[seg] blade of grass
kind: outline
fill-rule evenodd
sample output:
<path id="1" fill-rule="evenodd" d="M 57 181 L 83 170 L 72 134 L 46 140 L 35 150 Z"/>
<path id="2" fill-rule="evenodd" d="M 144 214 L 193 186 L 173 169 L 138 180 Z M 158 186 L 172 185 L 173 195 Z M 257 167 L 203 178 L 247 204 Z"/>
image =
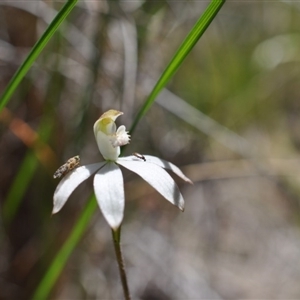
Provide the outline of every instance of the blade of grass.
<path id="1" fill-rule="evenodd" d="M 160 92 L 175 73 L 183 61 L 197 42 L 215 17 L 226 0 L 212 0 L 212 1 L 186 38 L 163 73 L 141 109 L 135 119 L 131 128 L 131 132 L 134 130 L 137 124 L 145 113 L 150 108 L 159 92 Z M 88 224 L 89 218 L 91 218 L 97 207 L 94 194 L 89 200 L 87 205 L 79 218 L 79 220 L 75 225 L 69 239 L 65 243 L 61 250 L 57 255 L 43 278 L 34 295 L 33 299 L 46 299 L 48 295 L 55 283 L 67 261 L 68 257 L 72 252 Z"/>
<path id="2" fill-rule="evenodd" d="M 43 278 L 36 290 L 32 298 L 33 300 L 48 299 L 48 296 L 57 279 L 59 275 L 62 271 L 69 257 L 73 251 L 87 227 L 95 211 L 97 206 L 97 202 L 94 195 L 90 197 L 90 198 L 83 212 L 76 223 L 73 230 L 61 249 L 57 254 L 48 270 L 46 274 Z"/>
<path id="3" fill-rule="evenodd" d="M 53 20 L 44 33 L 34 46 L 29 54 L 23 63 L 16 72 L 10 81 L 0 99 L 0 112 L 8 102 L 21 81 L 28 71 L 43 49 L 47 44 L 53 35 L 61 24 L 66 18 L 72 10 L 76 4 L 78 0 L 69 0 L 62 8 L 57 15 Z"/>
<path id="4" fill-rule="evenodd" d="M 3 216 L 4 220 L 7 224 L 11 222 L 15 215 L 18 209 L 23 196 L 30 182 L 37 167 L 38 163 L 36 157 L 32 151 L 28 150 L 22 163 L 17 175 L 15 177 L 12 185 L 10 189 L 9 193 L 3 206 Z"/>
<path id="5" fill-rule="evenodd" d="M 7 225 L 11 223 L 15 217 L 18 211 L 23 198 L 39 165 L 42 164 L 48 172 L 54 171 L 52 167 L 57 165 L 55 154 L 52 151 L 48 144 L 47 144 L 53 132 L 55 125 L 55 108 L 60 99 L 65 82 L 57 72 L 51 74 L 50 79 L 45 96 L 44 113 L 36 132 L 26 123 L 20 125 L 22 134 L 24 132 L 26 127 L 28 127 L 25 137 L 28 138 L 28 141 L 22 140 L 22 136 L 18 136 L 16 130 L 14 132 L 11 127 L 17 118 L 12 115 L 6 123 L 9 128 L 28 148 L 27 152 L 16 175 L 8 192 L 3 207 L 3 218 Z M 52 43 L 51 47 L 59 47 L 60 43 L 60 35 L 56 35 L 54 39 L 55 45 Z M 60 63 L 59 59 L 56 59 L 52 62 L 54 70 L 58 69 Z M 20 123 L 24 121 L 20 120 L 17 122 Z M 3 112 L 7 110 L 6 108 Z"/>
<path id="6" fill-rule="evenodd" d="M 34 144 L 28 149 L 26 154 L 10 188 L 5 200 L 3 207 L 3 219 L 5 220 L 6 224 L 10 224 L 17 212 L 26 191 L 40 162 L 39 159 L 41 160 L 39 150 L 45 150 L 41 146 L 47 145 L 39 143 Z M 41 141 L 41 136 L 46 141 L 50 138 L 53 126 L 53 119 L 49 118 L 46 116 L 43 120 L 38 131 L 37 130 L 37 135 Z M 50 157 L 47 158 L 50 160 Z M 53 156 L 51 160 L 53 160 Z"/>
<path id="7" fill-rule="evenodd" d="M 155 100 L 155 99 L 160 92 L 166 85 L 178 69 L 184 60 L 193 48 L 208 27 L 219 11 L 225 2 L 227 0 L 212 0 L 211 2 L 203 14 L 198 20 L 181 45 L 162 74 L 142 107 L 138 113 L 130 129 L 130 133 L 132 134 L 141 118 L 144 116 Z"/>

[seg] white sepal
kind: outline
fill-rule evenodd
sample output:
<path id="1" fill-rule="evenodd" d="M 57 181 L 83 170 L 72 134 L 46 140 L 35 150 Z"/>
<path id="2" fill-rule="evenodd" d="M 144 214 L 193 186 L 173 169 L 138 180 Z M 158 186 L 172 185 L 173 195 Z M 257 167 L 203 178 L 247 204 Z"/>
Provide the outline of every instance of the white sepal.
<path id="1" fill-rule="evenodd" d="M 184 209 L 184 200 L 176 184 L 170 175 L 163 169 L 155 164 L 142 161 L 125 160 L 125 158 L 118 158 L 117 163 L 137 174 L 143 178 L 146 181 L 155 189 L 165 198 L 173 204 L 183 211 Z"/>
<path id="2" fill-rule="evenodd" d="M 123 218 L 124 214 L 125 196 L 124 197 L 123 177 L 120 169 L 115 163 L 111 162 L 107 162 L 105 166 L 98 171 L 95 175 L 94 180 L 94 189 L 97 201 L 102 212 L 105 218 L 112 229 L 116 230 L 121 225 Z"/>
<path id="3" fill-rule="evenodd" d="M 59 212 L 66 202 L 69 197 L 79 184 L 88 178 L 107 162 L 100 162 L 102 163 L 97 163 L 79 167 L 73 170 L 64 177 L 62 179 L 59 183 L 55 191 L 54 196 L 54 204 L 52 214 Z"/>
<path id="4" fill-rule="evenodd" d="M 167 161 L 154 156 L 148 155 L 144 155 L 144 158 L 145 156 L 147 162 L 150 162 L 159 166 L 166 169 L 170 170 L 186 182 L 193 184 L 191 180 L 186 176 L 184 174 L 178 167 L 170 162 Z"/>
<path id="5" fill-rule="evenodd" d="M 155 164 L 156 165 L 161 167 L 162 168 L 167 169 L 171 171 L 186 182 L 193 184 L 191 180 L 186 176 L 184 174 L 178 167 L 170 162 L 167 161 L 154 156 L 148 155 L 143 155 L 143 156 L 146 160 L 146 162 Z M 140 159 L 135 156 L 130 156 L 126 157 L 118 158 L 118 160 L 126 160 L 137 161 L 141 161 Z"/>

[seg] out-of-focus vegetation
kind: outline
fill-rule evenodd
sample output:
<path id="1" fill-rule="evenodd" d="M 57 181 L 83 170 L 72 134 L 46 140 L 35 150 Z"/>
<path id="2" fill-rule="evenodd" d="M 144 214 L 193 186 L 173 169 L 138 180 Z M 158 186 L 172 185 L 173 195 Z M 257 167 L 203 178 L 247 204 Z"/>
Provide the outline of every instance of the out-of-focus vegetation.
<path id="1" fill-rule="evenodd" d="M 131 290 L 134 298 L 148 299 L 299 298 L 300 262 L 299 200 L 300 196 L 300 162 L 299 158 L 300 136 L 299 100 L 300 64 L 300 5 L 295 2 L 268 2 L 228 1 L 157 101 L 139 124 L 124 154 L 135 152 L 157 155 L 179 165 L 194 182 L 194 186 L 181 185 L 186 201 L 186 211 L 181 213 L 164 200 L 145 183 L 135 176 L 125 172 L 126 204 L 123 232 L 123 247 Z M 58 215 L 51 217 L 53 191 L 58 183 L 52 177 L 53 172 L 69 157 L 79 154 L 83 165 L 101 160 L 92 132 L 92 125 L 102 112 L 114 107 L 125 113 L 118 121 L 128 127 L 156 81 L 180 44 L 208 4 L 201 1 L 124 1 L 81 1 L 44 50 L 17 90 L 9 104 L 0 114 L 0 182 L 1 188 L 0 297 L 4 299 L 29 298 L 70 233 L 91 193 L 91 182 L 81 185 Z M 51 299 L 116 299 L 122 296 L 109 228 L 98 211 L 82 241 L 78 244 L 51 295 Z M 62 3 L 19 1 L 0 3 L 0 89 L 1 93 L 18 67 L 60 7 Z"/>

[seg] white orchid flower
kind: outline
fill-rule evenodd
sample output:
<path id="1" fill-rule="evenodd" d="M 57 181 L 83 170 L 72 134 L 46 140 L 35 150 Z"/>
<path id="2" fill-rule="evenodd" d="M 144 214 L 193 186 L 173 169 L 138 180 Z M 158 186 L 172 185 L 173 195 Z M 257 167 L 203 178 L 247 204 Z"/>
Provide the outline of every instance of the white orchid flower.
<path id="1" fill-rule="evenodd" d="M 164 169 L 167 169 L 172 171 L 186 182 L 192 183 L 190 179 L 185 176 L 178 167 L 171 163 L 154 156 L 146 155 L 140 155 L 123 157 L 119 157 L 120 153 L 120 147 L 129 143 L 130 137 L 126 129 L 122 124 L 117 130 L 115 122 L 116 118 L 124 113 L 114 110 L 109 110 L 100 117 L 94 124 L 94 132 L 98 147 L 105 160 L 104 162 L 81 166 L 72 170 L 61 180 L 56 189 L 54 195 L 54 201 L 53 214 L 59 212 L 77 186 L 94 174 L 94 192 L 101 211 L 112 229 L 117 230 L 121 224 L 123 219 L 125 202 L 123 177 L 119 166 L 122 166 L 137 174 L 150 184 L 154 188 L 166 199 L 183 211 L 184 209 L 184 199 L 173 179 Z"/>

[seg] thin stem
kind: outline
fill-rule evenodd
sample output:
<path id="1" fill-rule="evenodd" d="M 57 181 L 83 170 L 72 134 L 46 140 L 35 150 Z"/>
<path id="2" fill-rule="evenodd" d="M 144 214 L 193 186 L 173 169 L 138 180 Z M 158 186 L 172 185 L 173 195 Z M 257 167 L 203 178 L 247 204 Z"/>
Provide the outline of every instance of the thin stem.
<path id="1" fill-rule="evenodd" d="M 31 299 L 36 300 L 46 299 L 50 299 L 49 295 L 58 278 L 66 264 L 67 261 L 71 255 L 72 252 L 75 248 L 85 231 L 89 222 L 97 207 L 97 202 L 94 194 L 89 200 L 88 203 L 78 219 L 75 227 L 70 234 L 59 251 L 56 255 L 53 261 L 47 270 L 46 274 L 42 277 L 41 281 L 38 286 Z"/>
<path id="2" fill-rule="evenodd" d="M 68 0 L 67 2 L 58 13 L 51 23 L 40 38 L 36 43 L 30 52 L 25 60 L 16 72 L 8 84 L 5 90 L 0 98 L 0 112 L 10 99 L 13 93 L 16 89 L 23 78 L 26 74 L 41 52 L 47 44 L 53 35 L 62 23 L 73 9 L 76 4 L 78 0 Z"/>
<path id="3" fill-rule="evenodd" d="M 168 82 L 174 75 L 190 52 L 204 33 L 210 24 L 214 19 L 219 11 L 226 0 L 211 0 L 210 3 L 189 33 L 175 54 L 162 74 L 146 100 L 136 116 L 130 129 L 130 134 L 132 135 L 138 123 L 150 108 L 158 95 Z"/>
<path id="4" fill-rule="evenodd" d="M 113 238 L 115 251 L 119 269 L 120 276 L 122 284 L 124 295 L 124 296 L 126 300 L 130 300 L 131 298 L 129 290 L 127 281 L 127 277 L 125 269 L 124 261 L 122 253 L 120 241 L 121 235 L 121 225 L 115 232 L 112 228 L 112 236 Z"/>

